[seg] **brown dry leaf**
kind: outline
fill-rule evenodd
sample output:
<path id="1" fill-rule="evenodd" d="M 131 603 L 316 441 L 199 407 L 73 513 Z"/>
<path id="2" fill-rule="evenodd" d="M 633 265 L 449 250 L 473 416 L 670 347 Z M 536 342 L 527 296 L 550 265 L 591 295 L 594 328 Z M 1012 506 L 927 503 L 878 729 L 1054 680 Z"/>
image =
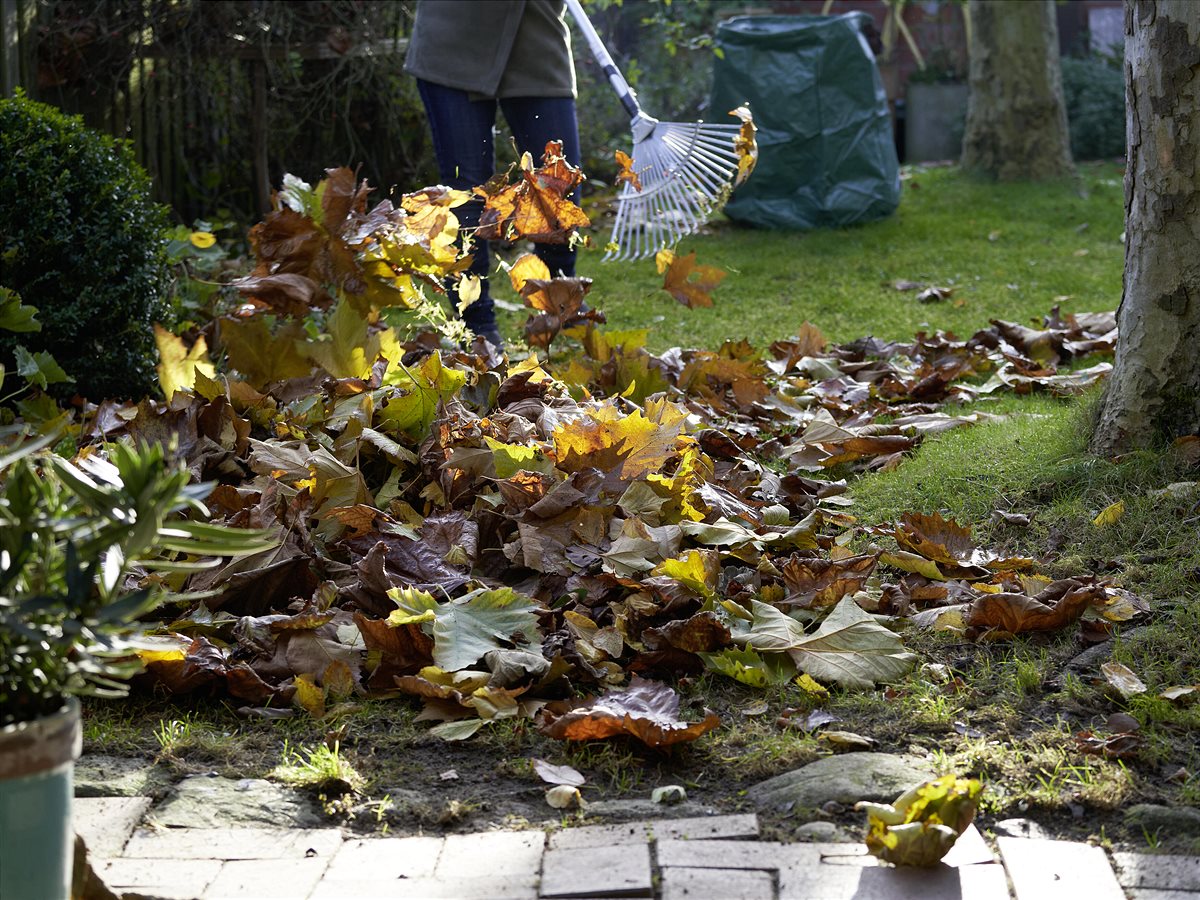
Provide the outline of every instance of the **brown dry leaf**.
<path id="1" fill-rule="evenodd" d="M 711 307 L 713 303 L 711 294 L 726 276 L 726 272 L 715 267 L 704 265 L 696 266 L 696 255 L 694 251 L 684 257 L 677 256 L 673 250 L 663 249 L 656 254 L 655 259 L 658 272 L 665 275 L 663 289 L 669 293 L 679 302 L 690 309 L 700 307 Z M 695 274 L 695 280 L 688 279 Z"/>
<path id="2" fill-rule="evenodd" d="M 623 182 L 629 184 L 635 191 L 640 192 L 642 188 L 639 174 L 632 169 L 633 161 L 627 154 L 620 150 L 615 150 L 615 158 L 619 167 L 619 171 L 616 178 L 616 183 L 619 184 Z"/>
<path id="3" fill-rule="evenodd" d="M 688 723 L 679 719 L 680 698 L 668 685 L 634 676 L 627 690 L 613 691 L 557 715 L 548 705 L 539 716 L 538 730 L 552 738 L 570 740 L 592 740 L 624 735 L 633 736 L 651 748 L 694 740 L 720 723 L 717 714 L 709 712 L 701 722 Z"/>
<path id="4" fill-rule="evenodd" d="M 1076 621 L 1090 605 L 1104 603 L 1104 588 L 1096 584 L 1086 584 L 1074 579 L 1064 579 L 1054 582 L 1034 597 L 1023 594 L 1009 593 L 986 594 L 972 602 L 964 612 L 964 622 L 974 631 L 996 630 L 1013 634 L 1029 631 L 1051 631 L 1060 629 Z"/>
<path id="5" fill-rule="evenodd" d="M 480 240 L 524 238 L 536 242 L 566 244 L 578 228 L 590 225 L 589 217 L 567 197 L 584 179 L 582 172 L 568 163 L 562 155 L 562 141 L 550 141 L 545 147 L 542 167 L 534 170 L 527 154 L 522 163 L 517 183 L 500 187 L 493 192 L 489 186 L 475 189 L 475 193 L 485 199 L 485 206 L 476 235 Z"/>
<path id="6" fill-rule="evenodd" d="M 808 608 L 833 606 L 845 596 L 862 590 L 879 560 L 879 554 L 866 554 L 831 560 L 794 556 L 779 567 L 787 592 L 784 604 Z"/>
<path id="7" fill-rule="evenodd" d="M 896 542 L 902 547 L 936 562 L 957 565 L 968 564 L 976 550 L 969 526 L 961 525 L 953 519 L 945 519 L 936 511 L 932 515 L 904 514 L 895 529 Z"/>
<path id="8" fill-rule="evenodd" d="M 729 115 L 737 117 L 742 123 L 740 130 L 734 141 L 734 148 L 739 157 L 738 168 L 734 182 L 734 187 L 741 185 L 752 173 L 757 163 L 758 153 L 756 138 L 756 128 L 751 111 L 748 106 L 742 105 L 730 111 Z"/>
<path id="9" fill-rule="evenodd" d="M 1081 731 L 1074 735 L 1076 747 L 1081 753 L 1097 755 L 1112 759 L 1126 759 L 1136 756 L 1145 744 L 1145 738 L 1139 733 L 1120 733 L 1107 736 L 1096 735 L 1090 731 Z"/>

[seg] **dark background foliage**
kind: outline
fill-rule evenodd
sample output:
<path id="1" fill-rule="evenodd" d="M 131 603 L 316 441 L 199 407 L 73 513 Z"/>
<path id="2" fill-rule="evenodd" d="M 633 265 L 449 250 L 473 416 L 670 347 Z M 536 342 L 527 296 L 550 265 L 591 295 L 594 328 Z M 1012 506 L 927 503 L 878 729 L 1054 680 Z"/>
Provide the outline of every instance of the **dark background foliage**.
<path id="1" fill-rule="evenodd" d="M 18 342 L 32 352 L 47 350 L 76 381 L 73 390 L 92 399 L 144 396 L 155 386 L 153 322 L 167 322 L 169 311 L 165 303 L 165 258 L 162 235 L 168 221 L 168 210 L 150 199 L 151 186 L 145 172 L 134 163 L 128 145 L 85 127 L 82 121 L 20 96 L 0 101 L 0 218 L 0 284 L 21 294 L 24 302 L 37 308 L 42 331 L 20 334 L 0 331 L 0 360 L 11 372 L 14 362 L 14 347 Z"/>

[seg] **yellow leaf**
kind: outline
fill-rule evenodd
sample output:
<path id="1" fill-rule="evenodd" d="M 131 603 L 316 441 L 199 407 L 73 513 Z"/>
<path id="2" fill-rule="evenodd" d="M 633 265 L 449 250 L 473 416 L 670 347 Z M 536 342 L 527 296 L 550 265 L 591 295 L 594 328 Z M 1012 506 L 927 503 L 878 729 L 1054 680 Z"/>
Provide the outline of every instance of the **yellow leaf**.
<path id="1" fill-rule="evenodd" d="M 458 286 L 458 292 L 459 296 L 458 309 L 460 313 L 481 297 L 482 281 L 478 275 L 468 273 L 461 276 Z"/>
<path id="2" fill-rule="evenodd" d="M 1121 500 L 1107 507 L 1098 514 L 1093 521 L 1093 525 L 1097 527 L 1107 527 L 1116 523 L 1123 515 L 1125 511 L 1125 502 Z"/>
<path id="3" fill-rule="evenodd" d="M 795 684 L 806 692 L 822 698 L 827 698 L 829 695 L 828 689 L 819 683 L 809 675 L 804 673 L 795 678 Z"/>
<path id="4" fill-rule="evenodd" d="M 307 343 L 307 335 L 299 322 L 286 322 L 273 333 L 262 315 L 247 319 L 226 317 L 220 320 L 220 341 L 226 353 L 228 365 L 242 375 L 251 386 L 260 387 L 268 382 L 306 376 L 312 371 L 312 364 L 301 355 L 297 348 Z"/>
<path id="5" fill-rule="evenodd" d="M 216 238 L 214 234 L 206 231 L 195 231 L 188 236 L 191 244 L 199 249 L 207 249 L 213 246 L 216 242 Z"/>
<path id="6" fill-rule="evenodd" d="M 164 395 L 168 402 L 177 390 L 189 390 L 194 386 L 197 370 L 211 378 L 216 371 L 208 357 L 205 338 L 200 335 L 189 351 L 184 344 L 183 340 L 155 323 L 154 328 L 155 341 L 159 352 L 160 361 L 156 369 Z"/>
<path id="7" fill-rule="evenodd" d="M 509 270 L 510 279 L 515 291 L 520 293 L 526 281 L 531 279 L 538 280 L 550 280 L 552 276 L 548 267 L 539 257 L 531 253 L 527 253 L 519 257 Z"/>
<path id="8" fill-rule="evenodd" d="M 315 684 L 311 676 L 307 674 L 295 676 L 295 683 L 296 691 L 294 697 L 294 703 L 309 713 L 313 718 L 318 719 L 324 715 L 325 709 L 325 694 L 323 689 Z"/>

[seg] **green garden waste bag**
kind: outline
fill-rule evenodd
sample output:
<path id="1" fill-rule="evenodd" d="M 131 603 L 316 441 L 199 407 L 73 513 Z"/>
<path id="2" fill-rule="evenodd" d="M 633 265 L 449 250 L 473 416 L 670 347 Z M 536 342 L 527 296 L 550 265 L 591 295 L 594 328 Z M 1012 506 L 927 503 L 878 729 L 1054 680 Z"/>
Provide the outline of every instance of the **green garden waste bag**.
<path id="1" fill-rule="evenodd" d="M 711 119 L 721 121 L 726 112 L 748 102 L 758 129 L 759 159 L 754 173 L 733 195 L 724 212 L 735 221 L 764 228 L 801 229 L 842 226 L 884 218 L 897 208 L 900 190 L 899 167 L 885 91 L 872 52 L 861 30 L 870 19 L 865 13 L 855 12 L 837 16 L 742 16 L 723 22 L 718 28 Z"/>

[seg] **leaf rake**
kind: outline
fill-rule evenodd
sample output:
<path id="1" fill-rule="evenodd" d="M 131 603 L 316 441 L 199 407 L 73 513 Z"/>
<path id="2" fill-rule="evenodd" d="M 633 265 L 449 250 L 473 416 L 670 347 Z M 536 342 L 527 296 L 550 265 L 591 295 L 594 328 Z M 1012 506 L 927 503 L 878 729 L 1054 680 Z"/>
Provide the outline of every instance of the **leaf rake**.
<path id="1" fill-rule="evenodd" d="M 617 215 L 605 260 L 642 258 L 677 243 L 681 237 L 697 232 L 714 210 L 726 201 L 738 169 L 739 157 L 734 144 L 741 127 L 735 124 L 681 123 L 662 122 L 644 113 L 581 6 L 579 0 L 566 0 L 567 7 L 630 117 L 633 145 L 631 168 L 641 181 L 641 190 L 626 182 L 618 197 Z"/>

